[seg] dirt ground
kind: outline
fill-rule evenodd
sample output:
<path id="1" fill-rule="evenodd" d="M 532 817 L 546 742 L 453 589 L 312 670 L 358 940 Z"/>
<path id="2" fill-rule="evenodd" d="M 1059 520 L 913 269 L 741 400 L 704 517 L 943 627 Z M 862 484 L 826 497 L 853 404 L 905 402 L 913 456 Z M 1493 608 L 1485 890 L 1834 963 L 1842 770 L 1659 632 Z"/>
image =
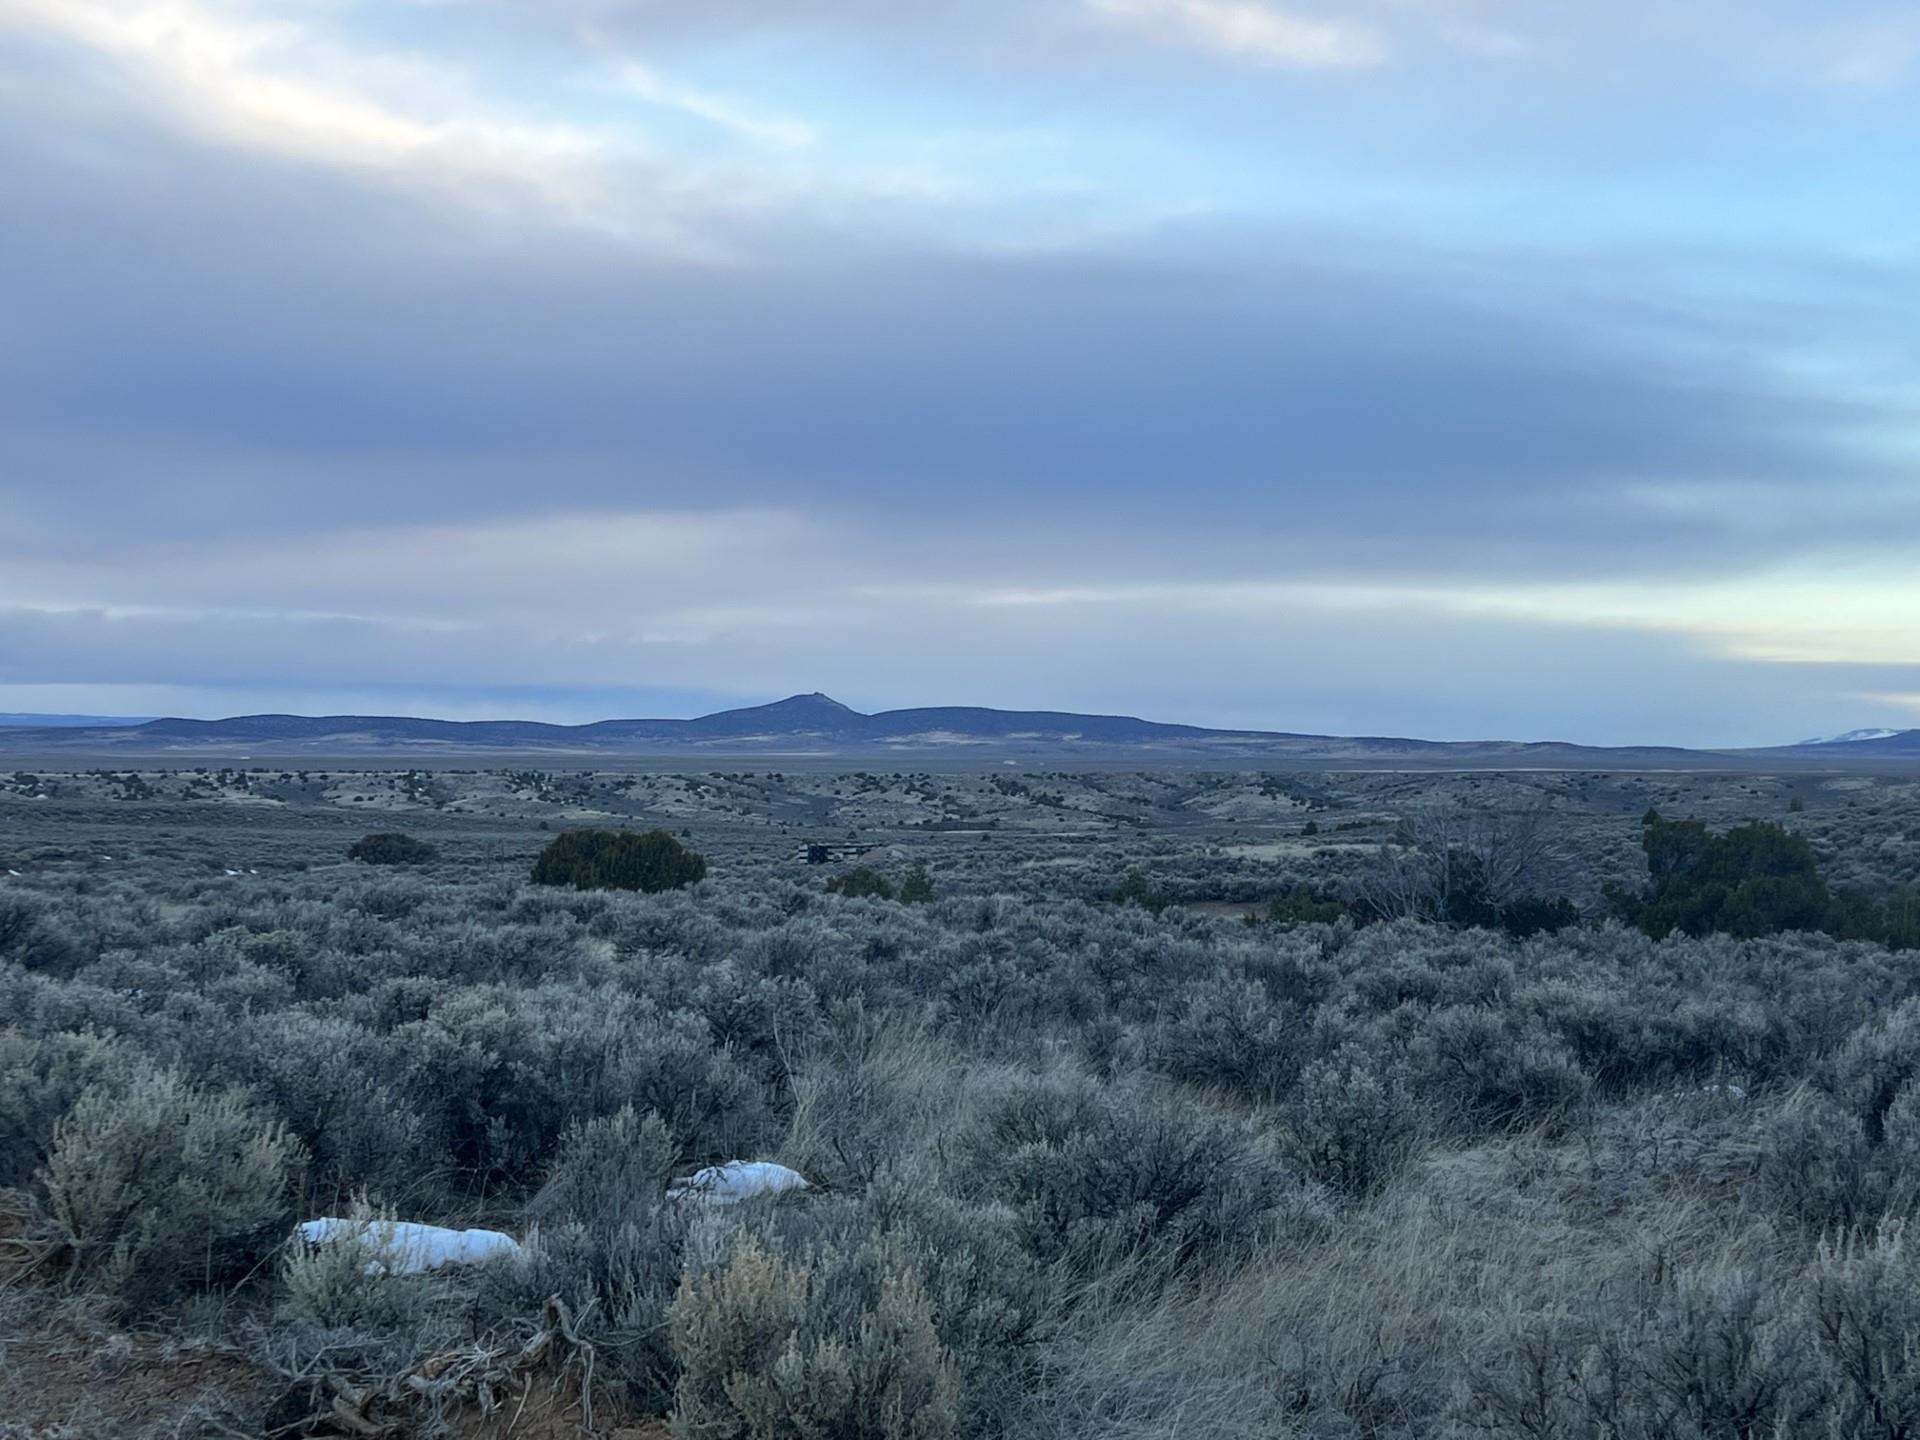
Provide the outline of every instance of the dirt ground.
<path id="1" fill-rule="evenodd" d="M 230 1440 L 230 1436 L 265 1439 L 277 1433 L 269 1418 L 286 1387 L 235 1350 L 164 1342 L 155 1337 L 117 1332 L 91 1335 L 61 1318 L 58 1304 L 43 1300 L 26 1336 L 13 1340 L 0 1354 L 0 1440 Z M 555 1388 L 539 1377 L 489 1415 L 474 1409 L 453 1416 L 447 1440 L 671 1440 L 663 1421 L 632 1416 L 604 1395 L 597 1399 L 592 1430 L 583 1427 L 577 1387 Z M 283 1433 L 330 1440 L 424 1440 L 425 1431 L 402 1422 L 369 1435 L 348 1426 L 317 1425 Z"/>
<path id="2" fill-rule="evenodd" d="M 164 1440 L 261 1434 L 247 1422 L 264 1411 L 267 1383 L 250 1362 L 232 1351 L 188 1346 L 120 1333 L 89 1337 L 38 1306 L 31 1333 L 8 1344 L 0 1361 L 0 1436 L 22 1440 Z"/>
<path id="3" fill-rule="evenodd" d="M 266 1440 L 276 1436 L 350 1440 L 425 1440 L 425 1430 L 402 1419 L 370 1431 L 350 1424 L 285 1426 L 314 1407 L 237 1347 L 118 1328 L 96 1303 L 63 1292 L 54 1258 L 36 1237 L 31 1212 L 0 1191 L 0 1440 Z M 611 1395 L 596 1393 L 591 1428 L 585 1427 L 578 1383 L 534 1373 L 489 1414 L 474 1406 L 452 1416 L 446 1440 L 671 1440 L 665 1422 L 631 1415 Z"/>
<path id="4" fill-rule="evenodd" d="M 1241 921 L 1250 916 L 1258 916 L 1265 913 L 1265 904 L 1250 902 L 1211 901 L 1196 901 L 1184 904 L 1181 908 L 1193 914 L 1230 921 Z"/>

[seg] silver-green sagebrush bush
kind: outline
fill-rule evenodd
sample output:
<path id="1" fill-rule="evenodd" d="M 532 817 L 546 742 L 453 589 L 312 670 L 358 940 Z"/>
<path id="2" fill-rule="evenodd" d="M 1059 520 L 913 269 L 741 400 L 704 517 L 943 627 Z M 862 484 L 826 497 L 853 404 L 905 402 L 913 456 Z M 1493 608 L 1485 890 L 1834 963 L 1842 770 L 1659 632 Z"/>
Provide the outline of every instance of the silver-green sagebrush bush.
<path id="1" fill-rule="evenodd" d="M 1233 1261 L 1284 1234 L 1308 1234 L 1324 1215 L 1324 1203 L 1256 1127 L 1238 1118 L 1215 1113 L 1144 1083 L 1106 1088 L 1076 1077 L 1018 1082 L 992 1103 L 963 1143 L 973 1194 L 1011 1206 L 1023 1244 L 1042 1263 L 1059 1265 L 1083 1281 L 1124 1277 L 1131 1283 L 1148 1283 Z"/>
<path id="2" fill-rule="evenodd" d="M 96 1084 L 82 1093 L 59 1125 L 43 1178 L 51 1215 L 76 1271 L 97 1285 L 136 1303 L 166 1298 L 177 1292 L 231 1282 L 269 1252 L 285 1231 L 293 1189 L 306 1157 L 297 1143 L 243 1091 L 199 1088 L 177 1072 L 142 1066 L 122 1081 Z"/>
<path id="3" fill-rule="evenodd" d="M 577 1123 L 564 1135 L 544 1183 L 528 1204 L 529 1236 L 522 1254 L 509 1264 L 490 1268 L 480 1281 L 484 1308 L 493 1313 L 532 1313 L 550 1295 L 559 1295 L 570 1307 L 582 1335 L 593 1345 L 603 1378 L 623 1388 L 627 1399 L 645 1413 L 661 1413 L 671 1401 L 676 1370 L 667 1332 L 667 1313 L 681 1277 L 688 1213 L 663 1198 L 680 1149 L 659 1115 L 628 1108 Z"/>
<path id="4" fill-rule="evenodd" d="M 677 1369 L 667 1330 L 668 1310 L 681 1278 L 686 1218 L 677 1207 L 655 1205 L 605 1227 L 566 1221 L 544 1225 L 531 1239 L 524 1255 L 483 1278 L 481 1296 L 486 1314 L 534 1314 L 548 1295 L 559 1295 L 576 1313 L 578 1332 L 594 1346 L 601 1381 L 617 1386 L 641 1413 L 660 1414 L 671 1403 Z"/>
<path id="5" fill-rule="evenodd" d="M 897 1246 L 878 1236 L 867 1242 L 870 1255 L 828 1251 L 794 1262 L 769 1253 L 750 1234 L 739 1241 L 725 1264 L 685 1278 L 672 1307 L 673 1350 L 681 1368 L 672 1422 L 678 1440 L 950 1440 L 957 1432 L 961 1408 L 959 1375 L 938 1334 L 924 1286 Z M 857 1310 L 831 1303 L 836 1269 L 866 1271 Z"/>
<path id="6" fill-rule="evenodd" d="M 1002 831 L 941 851 L 939 899 L 916 906 L 838 900 L 778 845 L 748 855 L 716 833 L 712 879 L 659 894 L 528 886 L 519 852 L 405 872 L 345 866 L 284 834 L 244 879 L 165 855 L 143 870 L 64 860 L 10 882 L 0 932 L 0 1179 L 61 1234 L 75 1287 L 111 1291 L 155 1326 L 170 1305 L 226 1314 L 275 1367 L 377 1380 L 440 1351 L 520 1333 L 557 1293 L 595 1350 L 595 1378 L 637 1410 L 727 1440 L 937 1439 L 1500 1440 L 1690 1435 L 1715 1440 L 1826 1440 L 1919 1433 L 1920 1269 L 1906 1236 L 1920 1184 L 1920 954 L 1819 935 L 1655 939 L 1612 923 L 1526 938 L 1414 922 L 1242 924 L 1103 901 L 1130 867 L 1175 901 L 1355 893 L 1367 846 L 1272 855 L 1130 832 L 1092 849 Z M 387 1215 L 512 1230 L 524 1243 L 515 1260 L 445 1275 L 380 1277 L 342 1254 L 275 1253 L 292 1220 L 342 1213 L 363 1192 Z M 1920 845 L 1866 812 L 1808 807 L 1822 861 L 1853 885 L 1909 875 Z M 780 1160 L 814 1182 L 806 1195 L 706 1212 L 665 1201 L 667 1177 L 731 1158 Z M 1079 784 L 1129 806 L 1159 778 L 1023 780 L 1037 795 Z M 1597 879 L 1633 880 L 1636 803 Z"/>
<path id="7" fill-rule="evenodd" d="M 611 1231 L 638 1213 L 661 1206 L 668 1181 L 681 1150 L 666 1122 L 655 1112 L 640 1113 L 628 1104 L 612 1114 L 575 1122 L 563 1138 L 544 1183 L 529 1205 L 529 1215 L 538 1223 L 576 1223 L 597 1231 Z"/>
<path id="8" fill-rule="evenodd" d="M 1822 1240 L 1810 1265 L 1803 1294 L 1810 1313 L 1810 1329 L 1822 1360 L 1827 1414 L 1837 1434 L 1898 1436 L 1920 1424 L 1920 1256 L 1904 1222 L 1884 1222 L 1870 1232 L 1859 1229 L 1841 1232 Z"/>
<path id="9" fill-rule="evenodd" d="M 1284 1152 L 1313 1178 L 1338 1193 L 1360 1197 L 1376 1194 L 1394 1179 L 1415 1153 L 1425 1125 L 1422 1106 L 1402 1067 L 1381 1060 L 1376 1054 L 1350 1043 L 1305 1067 L 1291 1098 L 1277 1116 Z"/>
<path id="10" fill-rule="evenodd" d="M 1902 1437 L 1920 1420 L 1920 1272 L 1902 1224 L 1839 1231 L 1820 1243 L 1802 1266 L 1783 1269 L 1777 1259 L 1724 1260 L 1649 1279 L 1643 1307 L 1623 1296 L 1595 1297 L 1583 1308 L 1505 1317 L 1496 1330 L 1489 1361 L 1469 1373 L 1459 1412 L 1476 1433 L 1512 1440 L 1581 1435 L 1807 1436 Z"/>
<path id="11" fill-rule="evenodd" d="M 90 1031 L 62 1031 L 37 1037 L 17 1029 L 0 1029 L 0 1187 L 25 1185 L 46 1162 L 60 1120 L 87 1088 L 105 1078 L 124 1058 L 113 1042 Z"/>

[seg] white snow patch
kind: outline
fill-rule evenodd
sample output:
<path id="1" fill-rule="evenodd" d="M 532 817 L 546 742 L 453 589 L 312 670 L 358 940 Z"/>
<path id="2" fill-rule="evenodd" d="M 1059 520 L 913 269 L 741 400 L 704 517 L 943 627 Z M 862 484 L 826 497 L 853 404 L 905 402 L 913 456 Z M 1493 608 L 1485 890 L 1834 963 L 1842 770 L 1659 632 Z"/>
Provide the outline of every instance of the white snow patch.
<path id="1" fill-rule="evenodd" d="M 735 1160 L 718 1166 L 708 1167 L 669 1185 L 666 1195 L 674 1199 L 690 1199 L 706 1205 L 731 1205 L 744 1200 L 810 1188 L 804 1177 L 790 1168 L 771 1162 L 751 1162 Z"/>
<path id="2" fill-rule="evenodd" d="M 481 1229 L 458 1230 L 417 1223 L 379 1220 L 363 1221 L 325 1218 L 301 1223 L 296 1232 L 305 1243 L 316 1246 L 355 1240 L 378 1258 L 369 1263 L 369 1273 L 421 1273 L 444 1265 L 480 1263 L 520 1253 L 520 1243 L 505 1233 Z"/>

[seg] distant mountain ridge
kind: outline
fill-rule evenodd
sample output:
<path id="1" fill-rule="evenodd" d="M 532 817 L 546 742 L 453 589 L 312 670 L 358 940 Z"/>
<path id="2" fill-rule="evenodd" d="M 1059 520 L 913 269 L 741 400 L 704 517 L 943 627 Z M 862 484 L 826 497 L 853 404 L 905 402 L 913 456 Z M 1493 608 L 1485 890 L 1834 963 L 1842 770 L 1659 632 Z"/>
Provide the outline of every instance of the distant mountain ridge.
<path id="1" fill-rule="evenodd" d="M 117 717 L 92 715 L 0 712 L 0 728 L 91 728 L 136 726 L 147 722 L 152 717 Z"/>
<path id="2" fill-rule="evenodd" d="M 1920 728 L 1901 731 L 1885 729 L 1864 729 L 1847 732 L 1829 739 L 1808 741 L 1770 753 L 1833 757 L 1842 755 L 1853 758 L 1890 760 L 1920 758 Z"/>
<path id="3" fill-rule="evenodd" d="M 1886 728 L 1865 728 L 1848 731 L 1834 736 L 1815 738 L 1800 742 L 1802 747 L 1834 745 L 1843 745 L 1896 738 L 1909 732 Z"/>
<path id="4" fill-rule="evenodd" d="M 931 755 L 1024 758 L 1245 759 L 1568 766 L 1715 762 L 1712 754 L 1665 747 L 1606 749 L 1550 742 L 1442 742 L 1400 737 L 1344 737 L 1268 731 L 1214 729 L 1119 716 L 961 706 L 912 708 L 865 715 L 818 692 L 689 719 L 614 719 L 576 726 L 511 720 L 455 721 L 419 717 L 255 715 L 216 720 L 169 718 L 135 724 L 0 730 L 0 753 L 61 753 L 177 759 L 190 757 L 411 756 L 499 753 L 547 757 L 753 755 L 774 758 Z"/>

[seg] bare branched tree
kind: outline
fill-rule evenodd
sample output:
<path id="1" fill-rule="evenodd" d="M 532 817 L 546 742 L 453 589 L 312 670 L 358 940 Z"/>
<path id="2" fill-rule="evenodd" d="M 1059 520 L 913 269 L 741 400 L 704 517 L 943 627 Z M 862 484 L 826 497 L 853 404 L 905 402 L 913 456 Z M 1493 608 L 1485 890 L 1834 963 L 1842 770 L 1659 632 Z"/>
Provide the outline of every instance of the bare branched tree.
<path id="1" fill-rule="evenodd" d="M 1423 806 L 1404 815 L 1396 842 L 1383 848 L 1377 864 L 1361 879 L 1361 902 L 1385 919 L 1455 920 L 1478 906 L 1498 910 L 1525 898 L 1560 894 L 1566 887 L 1570 856 L 1565 833 L 1555 824 L 1551 807 L 1544 799 L 1526 809 L 1502 810 L 1453 804 Z"/>

